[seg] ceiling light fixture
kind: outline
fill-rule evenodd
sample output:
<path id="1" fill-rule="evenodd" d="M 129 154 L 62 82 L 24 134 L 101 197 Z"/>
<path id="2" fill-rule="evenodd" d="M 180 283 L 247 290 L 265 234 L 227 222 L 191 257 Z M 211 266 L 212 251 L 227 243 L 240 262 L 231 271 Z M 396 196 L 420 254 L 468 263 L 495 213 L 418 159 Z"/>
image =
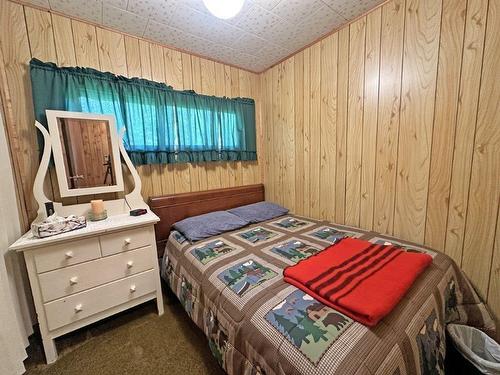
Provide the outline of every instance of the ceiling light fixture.
<path id="1" fill-rule="evenodd" d="M 229 19 L 237 15 L 241 11 L 244 1 L 245 0 L 202 0 L 207 9 L 215 16 L 221 19 Z"/>

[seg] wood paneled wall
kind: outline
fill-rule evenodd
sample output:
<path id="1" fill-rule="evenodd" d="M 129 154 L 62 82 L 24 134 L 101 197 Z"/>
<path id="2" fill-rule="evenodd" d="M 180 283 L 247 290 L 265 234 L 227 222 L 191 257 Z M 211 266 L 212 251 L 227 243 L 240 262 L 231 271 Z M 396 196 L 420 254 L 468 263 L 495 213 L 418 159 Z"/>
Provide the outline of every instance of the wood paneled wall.
<path id="1" fill-rule="evenodd" d="M 14 161 L 17 183 L 25 227 L 36 216 L 37 206 L 32 194 L 32 185 L 38 166 L 38 148 L 31 96 L 28 63 L 32 57 L 56 63 L 61 66 L 83 66 L 131 77 L 138 77 L 167 83 L 177 89 L 192 89 L 202 94 L 233 97 L 250 97 L 256 99 L 257 138 L 260 139 L 260 79 L 259 75 L 174 50 L 152 43 L 44 11 L 4 0 L 0 0 L 0 83 L 8 129 L 10 145 Z M 258 183 L 262 181 L 258 162 L 209 163 L 144 166 L 138 168 L 142 181 L 144 198 L 160 195 Z M 46 191 L 49 197 L 58 200 L 57 182 L 53 171 L 46 180 Z"/>
<path id="2" fill-rule="evenodd" d="M 500 2 L 491 0 L 392 0 L 360 19 L 265 72 L 262 77 L 264 139 L 267 147 L 264 167 L 267 198 L 291 208 L 296 213 L 391 234 L 444 251 L 463 268 L 479 292 L 500 318 L 500 234 L 499 211 L 500 189 L 500 37 Z"/>

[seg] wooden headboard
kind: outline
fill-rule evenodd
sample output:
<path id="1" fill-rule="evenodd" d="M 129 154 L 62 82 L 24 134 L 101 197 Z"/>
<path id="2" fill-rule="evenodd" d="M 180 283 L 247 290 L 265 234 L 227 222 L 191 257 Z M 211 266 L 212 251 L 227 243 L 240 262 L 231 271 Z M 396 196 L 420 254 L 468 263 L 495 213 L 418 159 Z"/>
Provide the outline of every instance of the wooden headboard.
<path id="1" fill-rule="evenodd" d="M 155 225 L 155 229 L 158 253 L 159 257 L 163 255 L 164 247 L 170 233 L 172 225 L 176 222 L 186 218 L 211 212 L 220 210 L 224 210 L 248 204 L 259 202 L 264 200 L 264 186 L 261 184 L 230 188 L 226 188 L 197 192 L 175 194 L 149 198 L 149 205 L 152 211 L 159 217 L 161 221 Z"/>

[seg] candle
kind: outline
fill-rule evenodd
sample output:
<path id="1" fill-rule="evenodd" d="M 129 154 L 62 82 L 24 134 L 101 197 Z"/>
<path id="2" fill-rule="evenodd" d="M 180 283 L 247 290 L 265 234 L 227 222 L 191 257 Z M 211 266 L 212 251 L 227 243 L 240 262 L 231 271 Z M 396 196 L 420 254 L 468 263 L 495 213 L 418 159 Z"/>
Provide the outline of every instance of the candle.
<path id="1" fill-rule="evenodd" d="M 94 216 L 98 216 L 102 214 L 104 211 L 104 204 L 103 200 L 91 200 L 91 209 Z"/>

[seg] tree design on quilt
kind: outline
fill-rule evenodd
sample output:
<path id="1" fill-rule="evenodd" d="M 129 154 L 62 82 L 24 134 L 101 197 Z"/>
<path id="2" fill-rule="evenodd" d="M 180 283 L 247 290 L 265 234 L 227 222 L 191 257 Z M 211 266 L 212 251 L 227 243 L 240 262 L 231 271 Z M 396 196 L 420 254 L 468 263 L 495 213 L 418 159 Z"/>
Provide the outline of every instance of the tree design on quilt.
<path id="1" fill-rule="evenodd" d="M 339 230 L 329 227 L 325 227 L 313 232 L 311 235 L 322 240 L 329 242 L 333 244 L 337 243 L 339 241 L 344 238 L 351 237 L 356 237 L 357 234 L 353 232 L 343 231 Z"/>
<path id="2" fill-rule="evenodd" d="M 460 318 L 458 309 L 457 304 L 458 306 L 458 300 L 456 288 L 456 284 L 455 279 L 452 278 L 447 285 L 444 295 L 445 301 L 445 322 L 448 323 L 459 320 Z"/>
<path id="3" fill-rule="evenodd" d="M 218 278 L 234 292 L 241 298 L 246 293 L 264 282 L 277 276 L 277 273 L 255 261 L 251 259 L 245 262 L 240 263 L 225 270 L 217 276 Z"/>
<path id="4" fill-rule="evenodd" d="M 305 259 L 319 252 L 320 249 L 306 244 L 301 241 L 295 240 L 275 246 L 271 249 L 272 252 L 294 262 L 298 262 L 300 260 Z"/>
<path id="5" fill-rule="evenodd" d="M 245 232 L 239 233 L 238 235 L 245 240 L 249 242 L 254 244 L 259 242 L 263 242 L 268 240 L 278 235 L 278 233 L 276 233 L 261 227 L 257 227 Z"/>
<path id="6" fill-rule="evenodd" d="M 165 263 L 165 267 L 163 267 L 162 272 L 163 272 L 162 276 L 167 282 L 172 289 L 173 287 L 174 268 L 172 262 L 169 257 L 166 254 L 164 259 Z"/>
<path id="7" fill-rule="evenodd" d="M 286 218 L 282 220 L 277 222 L 274 224 L 285 229 L 297 229 L 307 225 L 309 222 L 304 221 L 296 219 L 297 218 Z"/>
<path id="8" fill-rule="evenodd" d="M 197 259 L 204 265 L 217 258 L 234 250 L 234 248 L 219 240 L 215 240 L 204 245 L 191 250 L 191 254 Z"/>
<path id="9" fill-rule="evenodd" d="M 289 295 L 280 303 L 267 313 L 264 318 L 285 337 L 288 341 L 302 352 L 312 363 L 317 364 L 323 355 L 327 350 L 336 340 L 353 322 L 350 318 L 331 308 L 324 305 L 300 290 L 296 290 Z"/>
<path id="10" fill-rule="evenodd" d="M 444 374 L 444 362 L 445 344 L 444 339 L 442 336 L 442 330 L 438 321 L 435 310 L 429 316 L 425 321 L 420 331 L 416 336 L 416 340 L 419 351 L 420 365 L 422 375 Z"/>
<path id="11" fill-rule="evenodd" d="M 209 347 L 213 355 L 221 367 L 224 368 L 225 362 L 225 354 L 227 349 L 228 337 L 227 333 L 224 329 L 220 324 L 214 313 L 209 309 L 205 316 L 205 329 L 209 344 Z"/>
<path id="12" fill-rule="evenodd" d="M 194 308 L 193 287 L 191 283 L 183 276 L 182 275 L 181 284 L 181 289 L 179 297 L 179 299 L 182 305 L 189 316 L 192 317 L 192 315 Z"/>

